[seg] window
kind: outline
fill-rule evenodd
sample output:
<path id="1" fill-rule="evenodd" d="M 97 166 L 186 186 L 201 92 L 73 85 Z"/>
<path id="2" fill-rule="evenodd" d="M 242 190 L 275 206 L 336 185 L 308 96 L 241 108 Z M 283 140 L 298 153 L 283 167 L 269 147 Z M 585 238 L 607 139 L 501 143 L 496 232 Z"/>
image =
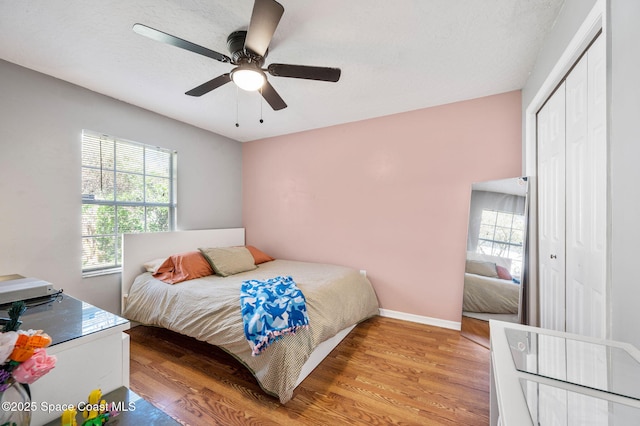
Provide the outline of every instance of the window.
<path id="1" fill-rule="evenodd" d="M 510 273 L 515 277 L 521 277 L 521 268 L 523 256 L 523 246 L 525 223 L 524 215 L 508 212 L 504 212 L 484 209 L 482 212 L 478 243 L 476 251 L 478 253 L 512 259 L 512 267 Z"/>
<path id="2" fill-rule="evenodd" d="M 114 138 L 85 130 L 82 134 L 82 269 L 84 274 L 121 267 L 122 262 L 121 237 L 123 233 L 152 232 L 175 230 L 176 193 L 176 180 L 175 175 L 176 153 L 169 150 Z"/>

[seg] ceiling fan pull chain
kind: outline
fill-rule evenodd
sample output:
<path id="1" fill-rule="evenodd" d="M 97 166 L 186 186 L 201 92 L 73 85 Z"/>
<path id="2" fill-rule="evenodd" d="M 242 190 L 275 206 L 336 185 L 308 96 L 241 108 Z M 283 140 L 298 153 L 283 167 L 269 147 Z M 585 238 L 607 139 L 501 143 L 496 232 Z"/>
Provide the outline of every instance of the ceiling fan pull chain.
<path id="1" fill-rule="evenodd" d="M 262 87 L 258 90 L 260 90 L 260 98 L 259 103 L 260 101 L 260 118 L 259 122 L 262 124 L 264 122 L 263 119 L 263 99 L 264 99 L 262 95 L 263 93 Z"/>
<path id="2" fill-rule="evenodd" d="M 238 112 L 239 108 L 238 103 L 239 105 L 238 98 L 238 92 L 239 90 L 237 86 L 236 87 L 236 121 L 235 126 L 238 127 L 239 127 L 239 120 L 238 118 L 239 114 Z"/>

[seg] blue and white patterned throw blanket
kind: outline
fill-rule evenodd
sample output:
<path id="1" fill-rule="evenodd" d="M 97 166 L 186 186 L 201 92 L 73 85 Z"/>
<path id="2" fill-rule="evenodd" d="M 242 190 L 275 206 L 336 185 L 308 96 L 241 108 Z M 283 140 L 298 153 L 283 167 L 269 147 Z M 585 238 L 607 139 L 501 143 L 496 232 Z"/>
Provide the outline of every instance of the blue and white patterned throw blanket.
<path id="1" fill-rule="evenodd" d="M 262 352 L 272 343 L 287 334 L 293 334 L 301 328 L 308 328 L 309 322 L 306 307 L 306 301 L 303 294 L 290 276 L 278 276 L 264 281 L 254 280 L 242 281 L 240 301 L 244 325 L 245 336 L 253 348 L 252 355 L 256 356 Z"/>

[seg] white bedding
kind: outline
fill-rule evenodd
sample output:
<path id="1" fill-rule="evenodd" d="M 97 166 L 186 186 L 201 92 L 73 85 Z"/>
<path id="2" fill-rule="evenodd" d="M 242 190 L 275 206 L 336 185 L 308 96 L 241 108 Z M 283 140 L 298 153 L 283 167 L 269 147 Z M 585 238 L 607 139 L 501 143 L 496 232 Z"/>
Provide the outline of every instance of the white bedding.
<path id="1" fill-rule="evenodd" d="M 517 314 L 518 310 L 520 293 L 520 286 L 511 281 L 469 273 L 465 273 L 464 286 L 463 311 L 468 312 L 475 312 L 499 314 Z"/>
<path id="2" fill-rule="evenodd" d="M 250 369 L 265 392 L 277 396 L 283 404 L 290 400 L 302 367 L 315 347 L 341 330 L 378 314 L 378 302 L 372 287 L 368 280 L 356 270 L 341 266 L 282 260 L 277 260 L 260 264 L 258 269 L 223 278 L 215 275 L 172 285 L 156 280 L 148 272 L 138 276 L 130 289 L 123 315 L 129 319 L 145 324 L 160 326 L 218 346 L 232 354 Z M 310 328 L 285 337 L 270 346 L 265 352 L 258 356 L 251 356 L 251 348 L 244 335 L 240 306 L 240 288 L 242 281 L 250 279 L 265 280 L 280 275 L 290 275 L 306 297 Z"/>

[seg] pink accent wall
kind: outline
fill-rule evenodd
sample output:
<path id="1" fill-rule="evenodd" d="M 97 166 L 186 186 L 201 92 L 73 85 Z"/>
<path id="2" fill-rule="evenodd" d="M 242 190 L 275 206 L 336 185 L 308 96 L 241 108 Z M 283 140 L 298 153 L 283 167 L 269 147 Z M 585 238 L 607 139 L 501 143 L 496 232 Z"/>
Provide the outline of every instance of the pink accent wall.
<path id="1" fill-rule="evenodd" d="M 248 244 L 255 245 L 274 257 L 345 265 L 366 270 L 383 309 L 452 321 L 460 321 L 470 189 L 473 182 L 517 176 L 521 174 L 521 92 L 514 91 L 502 94 L 373 119 L 250 142 L 243 144 L 243 219 Z"/>

